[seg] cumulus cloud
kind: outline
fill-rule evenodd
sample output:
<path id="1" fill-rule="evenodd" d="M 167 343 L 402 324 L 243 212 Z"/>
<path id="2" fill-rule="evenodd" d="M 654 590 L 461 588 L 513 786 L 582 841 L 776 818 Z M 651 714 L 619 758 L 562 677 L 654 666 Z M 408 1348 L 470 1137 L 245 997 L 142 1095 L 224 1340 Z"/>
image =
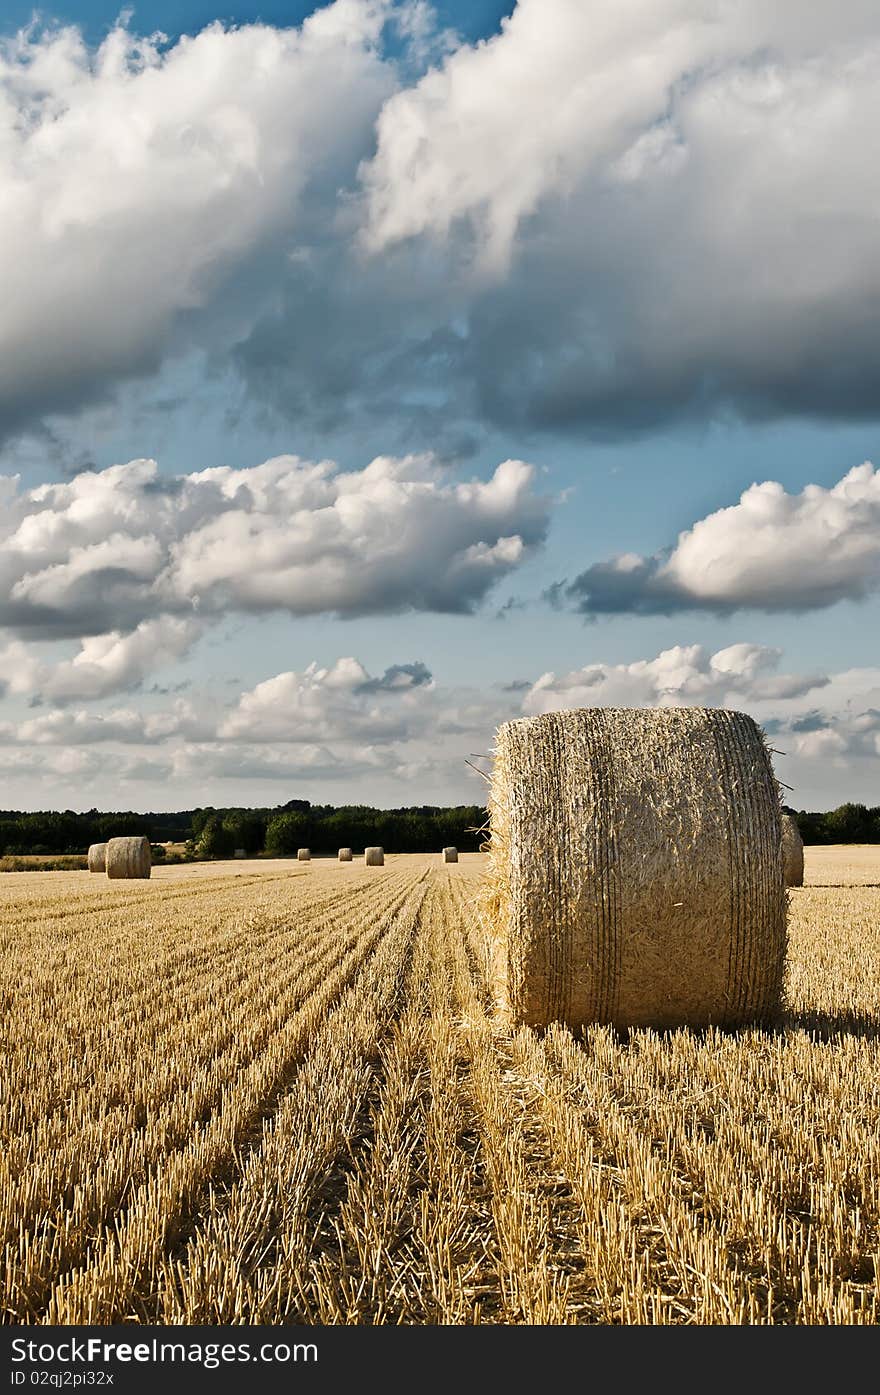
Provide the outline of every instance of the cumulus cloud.
<path id="1" fill-rule="evenodd" d="M 15 724 L 0 722 L 0 739 L 9 744 L 46 746 L 69 745 L 88 745 L 109 742 L 131 745 L 153 745 L 180 738 L 190 741 L 206 741 L 216 737 L 216 715 L 212 714 L 210 701 L 203 701 L 198 705 L 179 699 L 170 708 L 143 712 L 130 707 L 107 710 L 56 708 Z"/>
<path id="2" fill-rule="evenodd" d="M 808 705 L 797 701 L 774 703 L 773 742 L 785 746 L 786 754 L 806 769 L 821 770 L 822 763 L 830 761 L 839 769 L 854 771 L 860 766 L 873 769 L 865 763 L 880 760 L 880 667 L 843 670 L 829 676 L 820 696 Z"/>
<path id="3" fill-rule="evenodd" d="M 828 606 L 845 599 L 860 599 L 880 588 L 880 473 L 867 463 L 853 469 L 830 489 L 808 484 L 800 494 L 788 494 L 781 484 L 770 481 L 750 486 L 736 505 L 716 511 L 681 533 L 674 548 L 647 558 L 628 553 L 590 567 L 565 588 L 564 595 L 584 614 L 623 613 L 666 614 L 685 609 L 703 609 L 721 613 L 748 607 L 770 611 L 804 611 Z"/>
<path id="4" fill-rule="evenodd" d="M 880 19 L 870 0 L 849 0 L 832 7 L 792 0 L 717 5 L 716 0 L 596 0 L 522 0 L 489 42 L 461 46 L 439 67 L 387 100 L 378 119 L 378 153 L 361 171 L 367 208 L 361 242 L 378 259 L 407 244 L 445 261 L 447 278 L 456 291 L 470 277 L 459 334 L 448 333 L 449 381 L 473 382 L 478 411 L 496 423 L 609 432 L 638 430 L 684 413 L 702 414 L 731 406 L 748 415 L 875 414 L 880 356 L 874 329 L 880 297 L 880 267 L 873 211 L 880 188 L 880 169 L 864 155 L 880 116 Z"/>
<path id="5" fill-rule="evenodd" d="M 597 663 L 559 675 L 548 671 L 532 685 L 521 701 L 524 714 L 532 716 L 551 711 L 584 706 L 658 706 L 667 705 L 734 706 L 746 700 L 753 705 L 768 699 L 795 698 L 825 686 L 829 679 L 822 675 L 776 674 L 782 651 L 757 644 L 739 643 L 710 654 L 702 645 L 676 646 L 662 652 L 654 658 L 619 664 Z"/>
<path id="6" fill-rule="evenodd" d="M 118 27 L 93 51 L 74 27 L 31 31 L 0 44 L 0 269 L 6 289 L 0 336 L 0 431 L 41 427 L 47 414 L 76 411 L 128 376 L 150 374 L 181 353 L 205 354 L 241 377 L 251 398 L 318 429 L 380 429 L 397 450 L 430 440 L 461 454 L 485 426 L 603 434 L 638 431 L 682 415 L 734 410 L 750 416 L 875 414 L 879 376 L 880 263 L 874 219 L 880 171 L 865 155 L 880 118 L 880 22 L 873 0 L 820 3 L 698 0 L 520 0 L 496 37 L 470 46 L 432 34 L 424 5 L 409 5 L 393 46 L 383 43 L 383 25 L 399 8 L 379 0 L 338 0 L 294 29 L 216 24 L 171 44 Z"/>
<path id="7" fill-rule="evenodd" d="M 801 807 L 830 807 L 848 798 L 872 801 L 880 766 L 880 668 L 849 669 L 834 673 L 780 673 L 781 651 L 752 643 L 738 643 L 711 654 L 702 646 L 677 646 L 648 659 L 618 664 L 596 663 L 574 671 L 544 674 L 522 697 L 522 712 L 528 716 L 580 706 L 724 706 L 746 711 L 764 728 L 776 753 L 774 760 L 778 776 L 789 786 L 790 799 Z"/>
<path id="8" fill-rule="evenodd" d="M 9 791 L 6 802 L 33 801 L 34 781 L 81 793 L 87 782 L 90 802 L 116 800 L 119 781 L 142 791 L 142 798 L 182 807 L 204 802 L 277 802 L 271 788 L 286 780 L 315 799 L 331 781 L 338 800 L 398 803 L 438 800 L 480 802 L 486 791 L 464 762 L 473 752 L 488 752 L 497 723 L 518 716 L 590 705 L 721 705 L 747 711 L 764 727 L 776 752 L 776 769 L 800 806 L 827 807 L 848 797 L 870 800 L 880 767 L 880 668 L 863 668 L 831 673 L 788 673 L 779 650 L 743 641 L 712 653 L 700 645 L 679 646 L 627 663 L 597 663 L 488 691 L 452 689 L 439 684 L 421 661 L 395 664 L 374 677 L 356 657 L 277 674 L 245 692 L 230 707 L 206 693 L 161 706 L 151 702 L 100 711 L 88 706 L 47 709 L 18 723 L 0 723 L 0 769 Z"/>
<path id="9" fill-rule="evenodd" d="M 124 672 L 137 640 L 107 634 L 108 617 L 121 633 L 156 617 L 164 618 L 164 637 L 192 634 L 179 617 L 215 617 L 230 610 L 350 616 L 416 610 L 468 612 L 545 538 L 550 502 L 533 494 L 534 468 L 520 461 L 503 461 L 488 481 L 452 481 L 429 457 L 377 458 L 362 470 L 341 472 L 330 462 L 313 463 L 285 455 L 248 469 L 214 468 L 175 478 L 161 476 L 154 461 L 140 460 L 21 493 L 5 480 L 6 506 L 0 519 L 0 623 L 31 636 L 102 635 L 73 661 L 80 676 L 93 667 Z"/>
<path id="10" fill-rule="evenodd" d="M 290 30 L 259 24 L 226 29 L 218 22 L 169 46 L 163 36 L 139 37 L 119 22 L 96 51 L 89 49 L 77 27 L 30 28 L 0 42 L 0 267 L 4 288 L 0 341 L 0 427 L 21 424 L 31 415 L 70 407 L 104 393 L 112 380 L 156 368 L 164 353 L 197 340 L 209 311 L 213 331 L 229 342 L 251 324 L 295 240 L 322 211 L 325 234 L 333 221 L 337 190 L 371 148 L 373 119 L 396 79 L 377 49 L 388 6 L 382 0 L 339 0 Z"/>
<path id="11" fill-rule="evenodd" d="M 233 741 L 306 743 L 367 740 L 373 743 L 407 739 L 424 726 L 426 712 L 425 699 L 432 687 L 431 674 L 423 663 L 391 666 L 380 678 L 371 678 L 357 658 L 341 658 L 330 668 L 312 664 L 302 672 L 285 672 L 261 683 L 242 695 L 236 708 L 219 727 L 219 737 Z"/>
<path id="12" fill-rule="evenodd" d="M 138 688 L 146 676 L 156 668 L 180 658 L 189 650 L 200 632 L 200 626 L 192 620 L 164 616 L 143 622 L 127 635 L 116 631 L 84 638 L 74 658 L 53 664 L 47 663 L 35 656 L 28 646 L 19 641 L 13 641 L 0 650 L 0 690 L 63 704 L 79 700 L 98 699 L 120 692 Z"/>

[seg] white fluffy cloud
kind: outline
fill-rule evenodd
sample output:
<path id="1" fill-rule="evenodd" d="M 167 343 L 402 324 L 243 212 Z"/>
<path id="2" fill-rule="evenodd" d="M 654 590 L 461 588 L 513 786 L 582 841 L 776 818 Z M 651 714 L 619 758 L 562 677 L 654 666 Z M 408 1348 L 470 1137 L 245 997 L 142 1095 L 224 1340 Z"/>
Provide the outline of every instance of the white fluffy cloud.
<path id="1" fill-rule="evenodd" d="M 482 410 L 497 420 L 572 429 L 636 431 L 678 413 L 705 413 L 731 404 L 752 415 L 874 413 L 880 364 L 873 327 L 880 302 L 880 264 L 874 212 L 880 191 L 880 166 L 866 155 L 880 119 L 880 20 L 874 3 L 740 0 L 520 0 L 498 36 L 452 53 L 443 65 L 387 100 L 378 119 L 378 154 L 362 170 L 367 213 L 361 239 L 377 258 L 407 240 L 445 251 L 452 285 L 472 270 L 460 360 L 477 378 Z"/>
<path id="2" fill-rule="evenodd" d="M 287 671 L 263 682 L 242 695 L 234 711 L 220 724 L 219 737 L 231 741 L 313 743 L 317 741 L 384 742 L 407 739 L 414 733 L 423 734 L 428 698 L 434 685 L 424 665 L 397 665 L 380 680 L 372 679 L 358 660 L 347 656 L 328 668 L 313 663 L 301 673 Z"/>
<path id="3" fill-rule="evenodd" d="M 0 738 L 9 745 L 78 746 L 111 742 L 126 745 L 154 745 L 182 738 L 188 741 L 207 741 L 216 737 L 216 715 L 209 700 L 197 704 L 179 698 L 170 707 L 154 711 L 142 712 L 132 707 L 105 710 L 58 708 L 40 713 L 16 724 L 0 722 Z"/>
<path id="4" fill-rule="evenodd" d="M 143 622 L 127 635 L 117 631 L 85 637 L 73 658 L 52 664 L 37 658 L 26 644 L 13 640 L 0 651 L 0 692 L 7 691 L 13 695 L 32 696 L 61 704 L 82 700 L 97 699 L 139 687 L 148 674 L 184 655 L 197 638 L 200 628 L 195 621 L 164 616 Z"/>
<path id="5" fill-rule="evenodd" d="M 880 474 L 869 462 L 856 467 L 830 489 L 808 484 L 800 494 L 788 494 L 781 484 L 770 481 L 750 486 L 736 505 L 716 511 L 680 534 L 675 548 L 647 559 L 630 554 L 590 567 L 567 588 L 566 595 L 585 613 L 637 612 L 652 613 L 701 608 L 718 612 L 750 607 L 765 610 L 806 610 L 827 606 L 844 599 L 860 599 L 880 588 Z"/>
<path id="6" fill-rule="evenodd" d="M 880 118 L 880 22 L 874 0 L 776 0 L 520 0 L 496 37 L 456 48 L 423 75 L 432 42 L 418 0 L 398 25 L 406 55 L 382 39 L 391 0 L 338 0 L 294 29 L 216 24 L 170 45 L 117 28 L 92 52 L 77 29 L 33 30 L 0 46 L 0 269 L 5 289 L 0 335 L 0 433 L 81 408 L 130 375 L 148 375 L 180 352 L 213 353 L 230 376 L 239 371 L 252 398 L 322 430 L 385 427 L 384 440 L 463 442 L 481 425 L 595 433 L 636 432 L 673 417 L 734 408 L 752 416 L 874 415 L 880 366 L 875 326 L 880 299 L 880 268 L 874 215 L 880 172 L 867 153 Z"/>
<path id="7" fill-rule="evenodd" d="M 216 304 L 229 329 L 249 325 L 268 288 L 266 260 L 279 269 L 299 227 L 325 208 L 325 222 L 332 223 L 337 188 L 370 146 L 372 120 L 395 80 L 376 49 L 387 7 L 381 0 L 339 0 L 292 30 L 252 24 L 226 30 L 219 22 L 170 46 L 159 36 L 140 39 L 120 24 L 91 52 L 76 28 L 30 29 L 0 43 L 0 274 L 4 287 L 0 335 L 0 423 L 23 421 L 30 410 L 64 408 L 105 390 L 112 379 L 154 368 L 167 350 L 192 340 L 204 310 Z"/>
<path id="8" fill-rule="evenodd" d="M 605 0 L 520 0 L 498 37 L 453 51 L 444 64 L 385 102 L 378 124 L 379 150 L 364 175 L 371 201 L 368 240 L 375 247 L 426 231 L 445 234 L 456 219 L 474 219 L 493 262 L 507 262 L 519 226 L 548 195 L 566 196 L 594 172 L 626 182 L 673 172 L 708 152 L 682 145 L 682 136 L 728 142 L 729 151 L 743 154 L 746 141 L 774 115 L 805 116 L 805 102 L 816 89 L 848 77 L 850 89 L 834 109 L 812 113 L 813 130 L 831 136 L 845 131 L 873 71 L 864 44 L 878 38 L 877 9 L 863 0 L 846 0 L 836 8 L 790 0 L 769 7 L 757 0 L 718 5 L 715 0 Z M 765 178 L 771 174 L 766 162 L 781 159 L 800 132 L 778 128 L 771 148 L 761 150 Z M 807 171 L 789 171 L 789 182 L 805 192 Z"/>
<path id="9" fill-rule="evenodd" d="M 329 462 L 313 463 L 285 455 L 248 469 L 215 468 L 175 478 L 161 477 L 155 462 L 142 460 L 19 493 L 5 480 L 6 504 L 0 523 L 0 622 L 31 636 L 100 635 L 72 664 L 78 675 L 94 671 L 127 673 L 135 648 L 148 650 L 158 636 L 144 631 L 144 642 L 118 633 L 163 616 L 166 647 L 191 634 L 173 615 L 215 617 L 231 610 L 353 615 L 411 610 L 468 611 L 545 537 L 550 503 L 533 494 L 533 468 L 519 461 L 502 462 L 488 481 L 453 482 L 427 457 L 377 458 L 362 470 L 341 472 Z M 71 675 L 70 696 L 78 695 Z"/>
<path id="10" fill-rule="evenodd" d="M 740 643 L 711 654 L 700 645 L 670 648 L 651 659 L 624 664 L 597 664 L 560 674 L 546 673 L 523 694 L 522 711 L 528 716 L 580 706 L 724 706 L 746 711 L 765 728 L 774 750 L 777 773 L 788 787 L 788 797 L 795 805 L 822 808 L 853 798 L 875 803 L 876 781 L 880 774 L 880 668 L 862 668 L 827 674 L 795 674 L 780 672 L 781 651 L 756 644 Z"/>
<path id="11" fill-rule="evenodd" d="M 510 718 L 579 706 L 721 705 L 747 711 L 764 727 L 775 750 L 777 771 L 798 806 L 825 807 L 851 797 L 876 803 L 872 791 L 880 770 L 880 672 L 877 668 L 813 674 L 785 672 L 780 651 L 745 641 L 711 653 L 699 645 L 674 647 L 651 658 L 616 664 L 596 663 L 564 673 L 546 673 L 515 698 L 500 691 L 459 690 L 438 685 L 422 662 L 396 664 L 375 677 L 353 656 L 269 677 L 224 707 L 213 694 L 198 694 L 164 705 L 126 706 L 102 711 L 89 707 L 42 710 L 18 723 L 0 723 L 0 768 L 14 805 L 16 781 L 22 803 L 31 804 L 36 783 L 42 804 L 51 806 L 53 782 L 65 787 L 64 803 L 82 804 L 86 785 L 90 802 L 132 801 L 178 807 L 197 803 L 276 802 L 272 789 L 285 780 L 317 800 L 331 781 L 338 800 L 397 803 L 439 800 L 481 803 L 486 789 L 465 763 L 476 752 L 489 752 L 497 724 Z"/>
<path id="12" fill-rule="evenodd" d="M 530 716 L 556 710 L 585 706 L 644 706 L 667 705 L 733 706 L 796 698 L 823 687 L 829 680 L 823 675 L 776 674 L 781 651 L 756 644 L 738 643 L 711 654 L 701 645 L 671 647 L 652 659 L 614 665 L 597 663 L 559 675 L 549 671 L 536 681 L 523 698 L 523 711 Z"/>

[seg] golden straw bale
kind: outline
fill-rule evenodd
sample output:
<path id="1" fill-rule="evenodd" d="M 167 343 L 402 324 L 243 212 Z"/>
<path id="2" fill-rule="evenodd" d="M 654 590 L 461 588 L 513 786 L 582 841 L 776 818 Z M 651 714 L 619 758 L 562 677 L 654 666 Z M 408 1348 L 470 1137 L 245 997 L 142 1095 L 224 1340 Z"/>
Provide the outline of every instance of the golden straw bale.
<path id="1" fill-rule="evenodd" d="M 151 874 L 151 855 L 149 839 L 144 836 L 111 838 L 106 844 L 106 871 L 109 879 L 149 879 Z"/>
<path id="2" fill-rule="evenodd" d="M 782 838 L 785 885 L 789 887 L 802 887 L 804 880 L 804 846 L 798 825 L 793 816 L 782 813 Z"/>
<path id="3" fill-rule="evenodd" d="M 558 1020 L 575 1027 L 591 1022 L 654 1027 L 729 1025 L 772 1020 L 780 1000 L 786 943 L 786 896 L 783 879 L 779 791 L 762 733 L 749 716 L 727 710 L 665 707 L 657 709 L 584 708 L 506 722 L 498 729 L 489 803 L 491 825 L 486 910 L 492 928 L 496 994 L 501 1008 L 516 1022 L 541 1025 Z"/>
<path id="4" fill-rule="evenodd" d="M 104 873 L 106 870 L 106 853 L 107 845 L 105 841 L 104 843 L 91 844 L 88 849 L 87 862 L 89 873 Z"/>

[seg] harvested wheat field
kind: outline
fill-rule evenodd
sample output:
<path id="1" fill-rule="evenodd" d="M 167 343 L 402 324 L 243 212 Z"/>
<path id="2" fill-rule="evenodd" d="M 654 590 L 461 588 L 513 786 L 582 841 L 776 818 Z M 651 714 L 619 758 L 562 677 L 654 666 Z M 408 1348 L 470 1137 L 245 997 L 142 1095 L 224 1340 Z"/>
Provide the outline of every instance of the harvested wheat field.
<path id="1" fill-rule="evenodd" d="M 791 893 L 788 1007 L 778 1030 L 634 1031 L 628 1040 L 608 1027 L 511 1031 L 493 1021 L 486 979 L 488 955 L 477 913 L 484 858 L 387 857 L 384 872 L 327 859 L 154 868 L 151 881 L 110 881 L 81 872 L 21 873 L 0 881 L 4 1026 L 0 1170 L 5 1321 L 36 1323 L 877 1323 L 880 1304 L 880 849 L 806 849 L 806 886 Z"/>

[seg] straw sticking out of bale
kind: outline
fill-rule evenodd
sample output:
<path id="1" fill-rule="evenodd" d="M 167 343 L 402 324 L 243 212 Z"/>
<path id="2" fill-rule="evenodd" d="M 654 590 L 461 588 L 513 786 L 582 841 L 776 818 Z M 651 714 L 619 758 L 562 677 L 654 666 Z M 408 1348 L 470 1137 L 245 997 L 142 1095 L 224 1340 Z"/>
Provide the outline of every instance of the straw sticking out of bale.
<path id="1" fill-rule="evenodd" d="M 92 845 L 88 848 L 87 863 L 89 873 L 103 873 L 106 869 L 106 861 L 105 863 L 107 843 L 97 843 Z"/>
<path id="2" fill-rule="evenodd" d="M 352 862 L 352 848 L 340 848 L 338 852 L 338 862 Z"/>
<path id="3" fill-rule="evenodd" d="M 489 804 L 491 824 L 486 908 L 493 932 L 498 1003 L 514 1021 L 539 1025 L 558 1020 L 575 1027 L 594 1021 L 630 1026 L 730 1025 L 771 1020 L 779 1005 L 785 952 L 786 920 L 778 789 L 761 731 L 744 713 L 706 709 L 593 709 L 560 712 L 506 723 L 499 728 Z"/>
<path id="4" fill-rule="evenodd" d="M 149 840 L 144 836 L 111 838 L 106 845 L 106 871 L 109 879 L 148 879 L 151 874 L 151 856 Z"/>
<path id="5" fill-rule="evenodd" d="M 443 850 L 443 859 L 444 863 L 458 863 L 458 850 L 454 847 L 445 847 Z"/>
<path id="6" fill-rule="evenodd" d="M 366 866 L 384 866 L 384 852 L 382 847 L 367 847 L 365 850 L 364 861 Z"/>
<path id="7" fill-rule="evenodd" d="M 782 813 L 782 841 L 785 887 L 802 887 L 804 879 L 804 845 L 797 822 L 793 816 Z"/>
<path id="8" fill-rule="evenodd" d="M 311 853 L 309 848 L 299 848 L 297 852 L 297 860 L 303 862 L 311 860 Z"/>

